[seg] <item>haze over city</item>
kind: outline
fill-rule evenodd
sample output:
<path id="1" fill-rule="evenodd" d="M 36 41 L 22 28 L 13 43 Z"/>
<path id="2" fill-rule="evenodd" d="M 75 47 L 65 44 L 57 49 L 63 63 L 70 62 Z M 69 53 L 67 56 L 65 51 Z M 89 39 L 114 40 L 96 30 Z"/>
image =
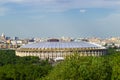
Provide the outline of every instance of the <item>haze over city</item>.
<path id="1" fill-rule="evenodd" d="M 76 37 L 105 37 L 116 36 L 120 36 L 120 30 L 119 32 L 120 26 L 119 28 L 120 22 L 120 0 L 74 0 L 0 0 L 0 33 L 4 33 L 9 36 L 29 37 L 59 37 L 63 36 Z"/>

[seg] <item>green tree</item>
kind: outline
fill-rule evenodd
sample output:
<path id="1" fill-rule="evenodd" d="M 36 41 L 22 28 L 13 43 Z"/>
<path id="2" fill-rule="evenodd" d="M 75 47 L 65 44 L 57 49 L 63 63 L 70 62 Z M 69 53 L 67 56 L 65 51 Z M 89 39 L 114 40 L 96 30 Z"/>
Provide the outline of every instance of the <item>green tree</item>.
<path id="1" fill-rule="evenodd" d="M 111 77 L 111 66 L 109 64 L 108 60 L 104 57 L 80 57 L 80 56 L 76 54 L 72 56 L 67 58 L 67 59 L 56 66 L 55 67 L 50 73 L 49 75 L 44 78 L 41 79 L 45 80 L 109 80 L 111 79 L 110 75 Z"/>

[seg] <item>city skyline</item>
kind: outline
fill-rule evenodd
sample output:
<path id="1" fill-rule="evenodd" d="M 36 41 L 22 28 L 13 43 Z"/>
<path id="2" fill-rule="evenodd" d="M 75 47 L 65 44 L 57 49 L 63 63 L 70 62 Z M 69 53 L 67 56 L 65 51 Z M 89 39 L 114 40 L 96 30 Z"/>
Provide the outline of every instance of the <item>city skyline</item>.
<path id="1" fill-rule="evenodd" d="M 111 0 L 84 0 L 86 1 L 78 0 L 4 0 L 6 1 L 0 0 L 0 33 L 3 33 L 7 35 L 8 36 L 30 37 L 59 37 L 63 36 L 74 37 L 105 37 L 116 36 L 120 36 L 120 30 L 119 32 L 120 26 L 119 28 L 120 22 L 119 23 L 120 17 L 120 0 L 115 0 L 117 1 Z"/>

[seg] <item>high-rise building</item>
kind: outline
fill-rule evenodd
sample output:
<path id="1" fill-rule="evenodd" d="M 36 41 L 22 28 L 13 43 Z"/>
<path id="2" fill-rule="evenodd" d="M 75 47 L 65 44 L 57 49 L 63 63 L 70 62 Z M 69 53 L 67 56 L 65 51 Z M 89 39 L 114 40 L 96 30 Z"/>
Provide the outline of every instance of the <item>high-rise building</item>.
<path id="1" fill-rule="evenodd" d="M 1 38 L 1 39 L 5 39 L 5 37 L 4 33 L 2 33 Z"/>

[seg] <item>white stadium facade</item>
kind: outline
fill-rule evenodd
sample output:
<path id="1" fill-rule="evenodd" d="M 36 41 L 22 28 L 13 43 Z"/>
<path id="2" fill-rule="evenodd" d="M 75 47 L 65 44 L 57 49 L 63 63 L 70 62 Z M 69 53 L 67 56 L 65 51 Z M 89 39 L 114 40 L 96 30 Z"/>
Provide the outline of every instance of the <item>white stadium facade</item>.
<path id="1" fill-rule="evenodd" d="M 79 42 L 75 42 L 71 41 L 73 42 L 42 42 L 31 44 L 27 44 L 23 46 L 22 46 L 16 50 L 16 55 L 19 56 L 23 57 L 24 56 L 37 56 L 42 59 L 48 59 L 46 58 L 53 59 L 63 59 L 67 56 L 73 55 L 75 53 L 79 54 L 81 56 L 101 56 L 107 54 L 107 50 L 106 48 L 99 45 L 87 42 L 82 42 L 84 41 Z"/>

